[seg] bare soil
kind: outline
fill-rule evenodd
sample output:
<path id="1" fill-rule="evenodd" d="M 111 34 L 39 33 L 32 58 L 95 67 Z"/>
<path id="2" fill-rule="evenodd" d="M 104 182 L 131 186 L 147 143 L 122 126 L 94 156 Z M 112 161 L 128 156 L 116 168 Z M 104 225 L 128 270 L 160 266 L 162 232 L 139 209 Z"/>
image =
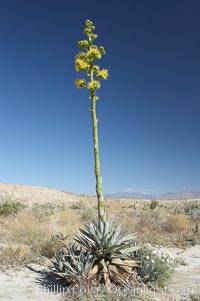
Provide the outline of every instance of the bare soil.
<path id="1" fill-rule="evenodd" d="M 62 287 L 51 284 L 46 284 L 41 279 L 42 272 L 45 272 L 46 268 L 31 264 L 26 268 L 18 271 L 10 270 L 0 272 L 0 300 L 5 301 L 13 300 L 14 301 L 58 301 L 62 300 Z M 192 294 L 200 294 L 200 246 L 193 246 L 185 250 L 176 248 L 164 248 L 182 263 L 178 265 L 170 285 L 161 292 L 151 292 L 150 294 L 155 299 L 165 301 L 172 301 L 189 300 L 189 296 Z M 56 294 L 52 292 L 56 290 Z"/>

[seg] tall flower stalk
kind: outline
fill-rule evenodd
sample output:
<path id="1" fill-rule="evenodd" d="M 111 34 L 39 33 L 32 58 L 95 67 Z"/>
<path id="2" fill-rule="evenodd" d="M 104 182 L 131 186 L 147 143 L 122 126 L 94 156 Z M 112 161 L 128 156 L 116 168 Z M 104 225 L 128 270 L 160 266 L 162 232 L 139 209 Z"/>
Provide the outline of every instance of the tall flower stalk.
<path id="1" fill-rule="evenodd" d="M 100 87 L 100 80 L 106 80 L 108 76 L 108 69 L 102 69 L 96 64 L 96 60 L 100 59 L 105 53 L 104 46 L 99 47 L 93 44 L 97 36 L 94 32 L 95 28 L 91 21 L 87 19 L 84 32 L 87 38 L 78 42 L 78 45 L 81 50 L 75 58 L 75 65 L 76 71 L 83 71 L 88 79 L 77 79 L 75 83 L 78 88 L 84 88 L 88 90 L 91 103 L 91 114 L 93 130 L 94 161 L 95 165 L 96 189 L 98 204 L 98 222 L 91 222 L 85 226 L 85 229 L 79 229 L 74 239 L 77 243 L 68 248 L 64 248 L 60 254 L 54 259 L 52 270 L 61 280 L 65 279 L 73 285 L 76 283 L 80 284 L 85 283 L 110 285 L 111 283 L 123 285 L 133 286 L 137 281 L 135 269 L 139 267 L 139 263 L 134 259 L 134 252 L 141 247 L 136 245 L 136 233 L 128 234 L 123 228 L 122 224 L 116 226 L 112 219 L 106 219 L 106 212 L 102 189 L 102 182 L 100 168 L 99 146 L 98 137 L 98 120 L 96 114 L 96 105 L 98 98 L 97 91 Z"/>
<path id="2" fill-rule="evenodd" d="M 103 46 L 98 47 L 98 46 L 93 44 L 95 39 L 97 38 L 97 34 L 94 33 L 95 27 L 92 21 L 86 19 L 84 33 L 87 38 L 78 42 L 78 46 L 81 50 L 75 58 L 75 68 L 77 72 L 83 71 L 87 75 L 87 80 L 83 79 L 78 79 L 74 82 L 78 88 L 86 88 L 89 92 L 90 95 L 89 98 L 91 102 L 91 108 L 90 110 L 92 119 L 93 133 L 94 159 L 95 167 L 96 187 L 96 191 L 98 203 L 98 225 L 100 229 L 103 229 L 103 224 L 105 223 L 106 219 L 105 201 L 104 201 L 102 189 L 102 180 L 100 166 L 99 146 L 98 135 L 98 121 L 96 113 L 96 103 L 99 98 L 97 95 L 97 90 L 101 87 L 100 80 L 106 80 L 108 76 L 108 69 L 102 69 L 97 65 L 95 64 L 96 60 L 101 59 L 104 54 L 105 54 L 105 50 Z"/>

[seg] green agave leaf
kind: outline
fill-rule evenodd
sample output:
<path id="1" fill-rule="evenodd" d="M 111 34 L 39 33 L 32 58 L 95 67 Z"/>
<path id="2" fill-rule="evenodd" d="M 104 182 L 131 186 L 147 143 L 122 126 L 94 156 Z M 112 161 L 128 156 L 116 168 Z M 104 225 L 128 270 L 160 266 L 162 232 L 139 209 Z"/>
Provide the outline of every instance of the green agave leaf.
<path id="1" fill-rule="evenodd" d="M 118 241 L 120 237 L 119 238 L 122 226 L 122 224 L 121 224 L 117 227 L 115 227 L 117 228 L 113 230 L 112 234 L 108 240 L 108 244 L 111 245 L 115 245 L 119 244 L 116 242 Z"/>
<path id="2" fill-rule="evenodd" d="M 82 233 L 78 235 L 76 235 L 77 239 L 84 241 L 84 242 L 90 246 L 92 245 L 93 246 L 97 245 L 96 244 L 96 242 L 92 239 L 86 235 Z"/>
<path id="3" fill-rule="evenodd" d="M 92 236 L 91 234 L 92 239 L 89 239 L 87 236 L 83 235 L 81 235 L 85 238 L 84 239 L 88 240 L 89 243 L 94 246 L 98 246 L 98 248 L 101 244 L 100 240 L 96 237 L 92 237 Z"/>
<path id="4" fill-rule="evenodd" d="M 127 243 L 129 242 L 127 241 L 134 241 L 136 238 L 136 234 L 134 233 L 135 234 L 126 235 L 122 235 L 124 236 L 120 238 L 117 242 L 118 244 Z"/>
<path id="5" fill-rule="evenodd" d="M 104 232 L 107 237 L 110 236 L 114 235 L 113 234 L 114 229 L 113 225 L 113 221 L 111 220 L 109 220 L 105 222 L 104 225 Z"/>
<path id="6" fill-rule="evenodd" d="M 96 225 L 95 227 L 95 231 L 98 238 L 100 240 L 102 236 L 102 234 L 98 227 Z"/>
<path id="7" fill-rule="evenodd" d="M 96 228 L 94 224 L 90 223 L 89 226 L 90 227 L 87 227 L 88 232 L 92 233 L 94 236 L 98 236 L 96 235 L 97 233 L 96 232 Z"/>
<path id="8" fill-rule="evenodd" d="M 104 244 L 106 248 L 110 247 L 112 244 L 113 237 L 111 235 L 105 242 L 105 244 Z"/>
<path id="9" fill-rule="evenodd" d="M 122 254 L 129 253 L 136 251 L 142 248 L 142 246 L 134 246 L 124 249 L 122 249 L 121 252 Z"/>
<path id="10" fill-rule="evenodd" d="M 79 230 L 78 236 L 79 235 L 86 238 L 88 240 L 94 243 L 96 242 L 96 237 L 90 233 L 85 231 L 86 230 L 80 229 Z"/>
<path id="11" fill-rule="evenodd" d="M 66 277 L 65 273 L 56 272 L 56 275 L 60 276 L 65 278 Z"/>
<path id="12" fill-rule="evenodd" d="M 111 253 L 110 254 L 117 252 L 116 251 L 116 246 L 109 246 L 107 248 L 103 248 L 102 250 L 104 253 L 105 254 Z M 117 246 L 119 248 L 120 250 L 120 246 Z"/>
<path id="13" fill-rule="evenodd" d="M 123 263 L 123 261 L 119 258 L 114 258 L 111 260 L 111 264 L 116 265 L 122 265 Z"/>
<path id="14" fill-rule="evenodd" d="M 84 240 L 76 235 L 77 238 L 75 238 L 73 239 L 88 250 L 90 250 L 91 246 L 89 245 L 87 241 Z"/>
<path id="15" fill-rule="evenodd" d="M 117 239 L 118 241 L 120 237 L 118 237 L 122 235 L 120 235 L 121 233 L 121 232 L 123 224 L 119 224 L 121 225 L 118 225 L 114 231 L 112 239 L 112 243 L 115 243 L 116 245 Z"/>

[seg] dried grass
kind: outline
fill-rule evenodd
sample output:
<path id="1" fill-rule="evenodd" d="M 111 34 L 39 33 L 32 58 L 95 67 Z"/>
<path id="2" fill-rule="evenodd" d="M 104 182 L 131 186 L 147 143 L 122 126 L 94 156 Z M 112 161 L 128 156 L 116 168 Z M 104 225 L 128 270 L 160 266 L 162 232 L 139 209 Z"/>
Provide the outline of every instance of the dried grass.
<path id="1" fill-rule="evenodd" d="M 184 214 L 173 214 L 175 215 L 171 215 L 168 220 L 168 226 L 167 230 L 170 232 L 184 232 L 184 233 L 190 230 L 190 221 L 186 215 Z"/>
<path id="2" fill-rule="evenodd" d="M 43 256 L 51 258 L 64 243 L 67 243 L 73 239 L 74 235 L 79 227 L 83 228 L 88 216 L 90 219 L 91 213 L 97 213 L 97 204 L 93 202 L 81 202 L 82 198 L 73 206 L 56 206 L 55 210 L 48 211 L 48 204 L 41 207 L 45 214 L 41 214 L 38 209 L 39 217 L 32 208 L 22 210 L 15 216 L 0 216 L 0 234 L 1 244 L 7 246 L 2 254 L 1 259 L 13 262 L 17 259 L 17 261 L 25 262 L 37 260 Z M 151 201 L 127 200 L 120 201 L 108 200 L 106 203 L 109 217 L 114 217 L 116 225 L 122 221 L 129 232 L 137 232 L 138 239 L 141 243 L 145 242 L 170 246 L 174 246 L 178 243 L 184 244 L 184 240 L 189 237 L 199 239 L 199 232 L 198 230 L 199 220 L 191 219 L 184 210 L 187 206 L 192 206 L 194 202 L 169 201 L 169 202 L 159 201 L 154 209 L 150 209 Z"/>

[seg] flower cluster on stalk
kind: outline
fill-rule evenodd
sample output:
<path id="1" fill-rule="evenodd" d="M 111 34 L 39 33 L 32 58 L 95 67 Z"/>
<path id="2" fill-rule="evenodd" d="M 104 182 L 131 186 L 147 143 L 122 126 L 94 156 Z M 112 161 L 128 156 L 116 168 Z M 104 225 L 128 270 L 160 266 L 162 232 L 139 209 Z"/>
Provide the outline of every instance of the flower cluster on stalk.
<path id="1" fill-rule="evenodd" d="M 84 30 L 84 34 L 86 35 L 87 39 L 82 40 L 78 42 L 78 47 L 82 50 L 75 58 L 75 69 L 79 72 L 84 71 L 87 76 L 89 80 L 87 81 L 84 79 L 77 79 L 74 84 L 79 88 L 85 88 L 91 92 L 94 96 L 96 94 L 96 90 L 101 87 L 100 80 L 106 80 L 108 77 L 108 70 L 103 68 L 102 70 L 98 65 L 94 64 L 96 60 L 101 59 L 104 54 L 105 54 L 105 50 L 103 46 L 98 47 L 98 46 L 93 44 L 94 40 L 98 37 L 97 34 L 94 34 L 95 27 L 92 21 L 88 20 L 85 23 L 86 27 Z M 97 100 L 99 97 L 94 98 Z"/>

